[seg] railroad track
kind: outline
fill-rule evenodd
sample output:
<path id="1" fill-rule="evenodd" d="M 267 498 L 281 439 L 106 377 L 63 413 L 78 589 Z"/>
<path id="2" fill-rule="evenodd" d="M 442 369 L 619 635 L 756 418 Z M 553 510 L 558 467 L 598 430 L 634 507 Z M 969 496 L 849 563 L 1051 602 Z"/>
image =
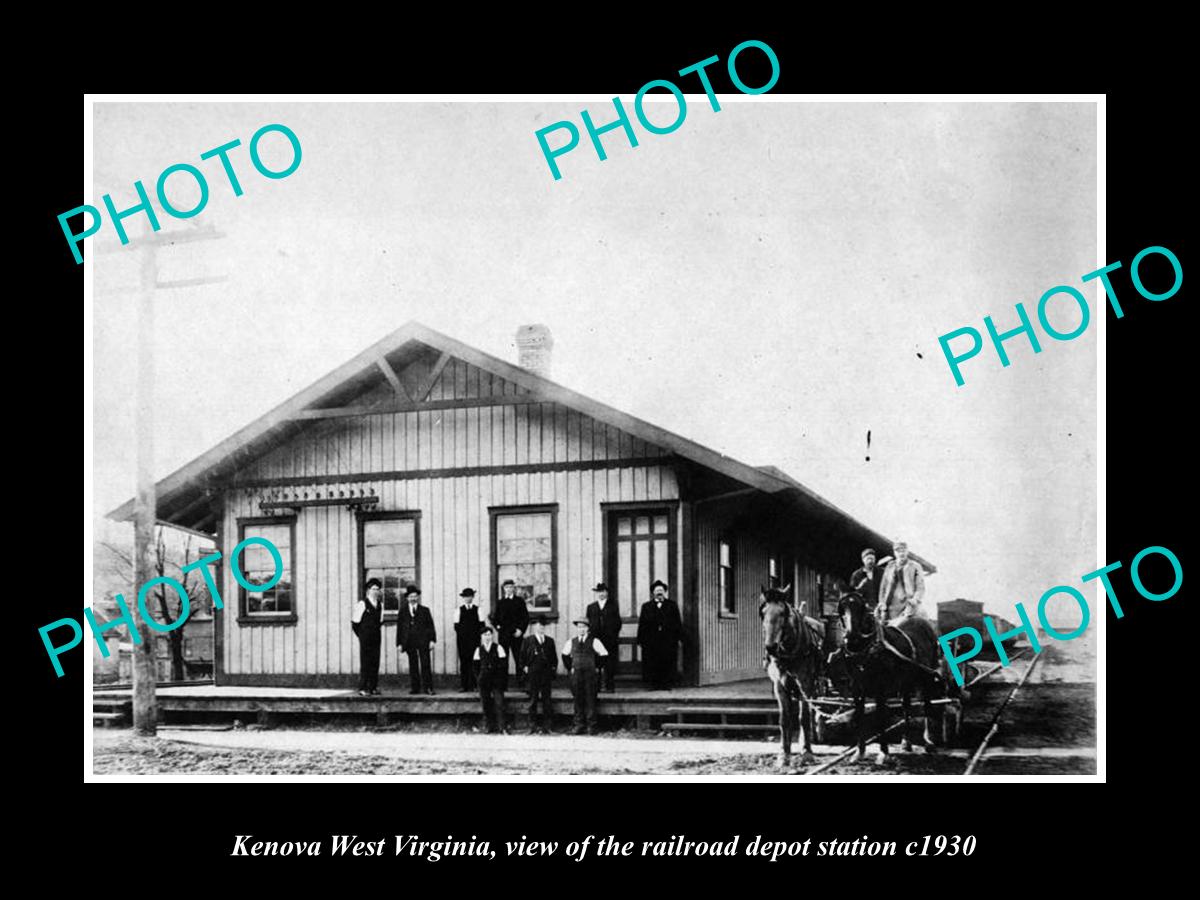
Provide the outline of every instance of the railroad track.
<path id="1" fill-rule="evenodd" d="M 963 774 L 965 776 L 974 774 L 985 754 L 991 740 L 999 730 L 1001 718 L 1006 708 L 1023 686 L 1040 660 L 1043 653 L 1039 652 L 1034 654 L 1021 678 L 997 709 L 993 717 L 988 730 L 970 757 L 968 764 Z M 816 775 L 828 772 L 843 764 L 857 752 L 857 744 L 853 744 L 840 754 L 807 770 L 803 774 Z M 962 691 L 967 691 L 1002 668 L 1002 664 L 998 663 L 981 672 L 964 685 Z M 880 738 L 897 730 L 906 723 L 900 718 L 883 731 L 870 737 L 864 744 L 868 747 L 877 742 Z M 1027 649 L 1009 658 L 1011 662 L 1026 654 Z M 951 713 L 947 708 L 945 714 Z"/>

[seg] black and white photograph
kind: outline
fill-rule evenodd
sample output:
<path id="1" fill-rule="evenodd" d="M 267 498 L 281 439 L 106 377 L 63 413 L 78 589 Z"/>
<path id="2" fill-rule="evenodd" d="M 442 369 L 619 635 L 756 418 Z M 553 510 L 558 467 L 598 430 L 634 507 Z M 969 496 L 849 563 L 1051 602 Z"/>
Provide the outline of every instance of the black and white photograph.
<path id="1" fill-rule="evenodd" d="M 88 780 L 358 779 L 815 780 L 1104 780 L 1102 584 L 1082 577 L 1114 561 L 1104 557 L 1099 332 L 1109 302 L 1094 272 L 1103 267 L 1103 97 L 808 96 L 701 89 L 694 75 L 641 96 L 257 97 L 91 96 L 89 213 L 70 220 L 84 252 L 90 295 L 90 611 L 75 653 L 87 660 Z M 1147 290 L 1167 291 L 1172 267 L 1161 254 L 1140 263 Z M 1169 565 L 1148 558 L 1142 567 L 1151 590 L 1169 588 Z M 71 636 L 67 627 L 45 634 L 48 668 Z M 1122 302 L 1137 304 L 1124 260 Z"/>

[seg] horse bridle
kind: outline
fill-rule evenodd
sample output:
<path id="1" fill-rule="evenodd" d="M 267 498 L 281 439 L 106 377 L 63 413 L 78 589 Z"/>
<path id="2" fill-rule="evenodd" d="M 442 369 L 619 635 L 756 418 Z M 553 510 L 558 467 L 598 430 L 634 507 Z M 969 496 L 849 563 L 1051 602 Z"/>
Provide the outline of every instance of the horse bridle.
<path id="1" fill-rule="evenodd" d="M 939 680 L 944 681 L 944 677 L 939 672 L 924 665 L 918 661 L 916 647 L 910 636 L 900 629 L 894 629 L 905 638 L 912 653 L 911 658 L 902 653 L 887 640 L 882 621 L 867 610 L 864 598 L 859 594 L 854 594 L 863 605 L 864 610 L 873 622 L 869 632 L 865 631 L 849 631 L 839 650 L 830 656 L 840 655 L 856 665 L 863 665 L 858 659 L 878 650 L 886 652 Z M 857 650 L 850 649 L 849 640 L 852 636 L 867 640 L 866 644 Z"/>
<path id="2" fill-rule="evenodd" d="M 881 625 L 866 607 L 865 599 L 859 594 L 851 593 L 842 598 L 843 604 L 850 596 L 857 597 L 864 610 L 873 622 L 873 627 L 869 630 L 859 630 L 847 629 L 845 636 L 840 647 L 831 657 L 838 655 L 852 661 L 858 658 L 869 654 L 879 645 L 881 638 Z M 850 643 L 852 638 L 866 642 L 858 650 L 851 648 Z M 839 604 L 839 619 L 842 618 L 841 604 Z"/>
<path id="3" fill-rule="evenodd" d="M 760 613 L 767 603 L 778 603 L 784 605 L 786 618 L 786 625 L 778 643 L 778 652 L 772 653 L 764 647 L 764 652 L 767 658 L 782 661 L 796 658 L 799 654 L 799 629 L 803 624 L 796 625 L 793 620 L 799 618 L 799 614 L 790 603 L 782 599 L 765 599 L 760 607 Z M 796 646 L 789 650 L 787 646 L 787 639 L 789 635 Z"/>

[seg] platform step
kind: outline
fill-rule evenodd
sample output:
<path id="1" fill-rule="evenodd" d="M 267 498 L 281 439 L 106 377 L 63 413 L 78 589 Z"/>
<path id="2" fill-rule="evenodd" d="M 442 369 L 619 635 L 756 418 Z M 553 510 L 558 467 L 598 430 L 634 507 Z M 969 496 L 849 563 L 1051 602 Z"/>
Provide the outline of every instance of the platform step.
<path id="1" fill-rule="evenodd" d="M 778 726 L 771 724 L 759 724 L 737 723 L 724 724 L 718 723 L 687 723 L 669 722 L 662 725 L 662 730 L 670 732 L 701 731 L 756 732 L 778 732 Z"/>
<path id="2" fill-rule="evenodd" d="M 93 712 L 111 712 L 126 713 L 130 711 L 132 704 L 129 699 L 93 699 Z"/>
<path id="3" fill-rule="evenodd" d="M 692 715 L 756 716 L 771 715 L 778 715 L 778 706 L 672 706 L 667 708 L 667 714 Z"/>

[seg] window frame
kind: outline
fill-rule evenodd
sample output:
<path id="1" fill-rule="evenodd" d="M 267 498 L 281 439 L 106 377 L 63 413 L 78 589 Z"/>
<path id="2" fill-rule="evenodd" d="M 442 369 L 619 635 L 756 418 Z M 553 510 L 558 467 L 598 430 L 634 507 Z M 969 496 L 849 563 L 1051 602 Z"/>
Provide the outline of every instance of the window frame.
<path id="1" fill-rule="evenodd" d="M 499 564 L 497 550 L 498 520 L 501 516 L 518 515 L 551 515 L 551 606 L 549 610 L 534 609 L 527 606 L 530 598 L 526 598 L 526 608 L 531 616 L 540 615 L 548 622 L 557 622 L 560 615 L 558 584 L 559 555 L 558 550 L 558 521 L 559 503 L 536 504 L 488 507 L 489 521 L 489 569 L 490 591 L 489 606 L 493 614 L 500 594 Z"/>
<path id="2" fill-rule="evenodd" d="M 737 543 L 735 537 L 729 533 L 718 537 L 717 546 L 717 572 L 718 614 L 721 619 L 738 619 L 736 589 L 737 553 Z M 729 577 L 727 583 L 730 602 L 727 606 L 725 593 L 722 589 L 722 575 L 727 568 Z M 729 566 L 722 565 L 721 558 L 721 549 L 723 545 L 729 547 Z"/>
<path id="3" fill-rule="evenodd" d="M 248 609 L 247 589 L 234 577 L 238 590 L 238 624 L 243 626 L 278 625 L 295 625 L 298 621 L 298 579 L 296 561 L 296 516 L 268 516 L 237 518 L 239 544 L 246 540 L 246 526 L 279 525 L 286 525 L 290 528 L 289 541 L 289 564 L 292 588 L 291 608 L 290 612 L 250 613 Z"/>
<path id="4" fill-rule="evenodd" d="M 357 537 L 357 570 L 355 602 L 365 596 L 366 569 L 365 562 L 365 527 L 368 522 L 379 521 L 412 520 L 414 529 L 414 556 L 415 584 L 421 586 L 421 510 L 364 510 L 360 508 L 356 512 Z M 395 610 L 381 609 L 381 622 L 394 622 L 398 620 L 399 611 L 404 602 L 402 595 Z"/>

